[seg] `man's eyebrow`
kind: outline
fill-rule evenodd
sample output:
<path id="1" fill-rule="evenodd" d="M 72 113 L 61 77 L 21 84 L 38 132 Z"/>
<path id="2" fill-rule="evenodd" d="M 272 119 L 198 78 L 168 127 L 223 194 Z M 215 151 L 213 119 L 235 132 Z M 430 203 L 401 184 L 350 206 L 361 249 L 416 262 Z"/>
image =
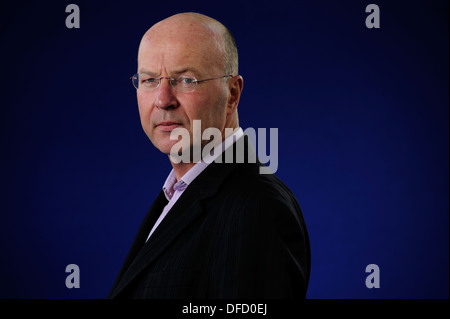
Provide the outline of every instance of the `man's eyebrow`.
<path id="1" fill-rule="evenodd" d="M 178 74 L 176 75 L 181 74 L 191 72 L 197 75 L 201 74 L 200 73 L 196 68 L 192 67 L 188 67 L 184 68 L 177 70 L 174 71 L 173 74 Z"/>
<path id="2" fill-rule="evenodd" d="M 192 67 L 186 67 L 173 71 L 175 72 L 171 72 L 171 75 L 177 75 L 186 73 L 191 72 L 195 74 L 195 75 L 199 75 L 201 74 L 196 68 Z M 148 70 L 144 68 L 143 68 L 138 71 L 139 74 L 146 74 L 154 76 L 158 76 L 160 75 L 156 73 Z"/>
<path id="3" fill-rule="evenodd" d="M 154 75 L 156 76 L 157 74 L 148 70 L 143 68 L 142 70 L 141 68 L 138 72 L 139 74 L 144 73 L 142 74 Z"/>

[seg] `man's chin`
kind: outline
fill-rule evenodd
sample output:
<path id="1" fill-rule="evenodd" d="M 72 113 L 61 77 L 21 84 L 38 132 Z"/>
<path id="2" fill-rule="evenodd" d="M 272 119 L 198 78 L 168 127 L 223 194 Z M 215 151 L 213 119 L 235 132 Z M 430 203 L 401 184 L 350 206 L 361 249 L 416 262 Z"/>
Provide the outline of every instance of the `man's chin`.
<path id="1" fill-rule="evenodd" d="M 182 151 L 187 148 L 190 148 L 190 146 L 184 146 L 180 147 L 180 144 L 177 144 L 177 141 L 170 141 L 170 143 L 159 143 L 157 144 L 153 143 L 154 146 L 163 153 L 167 155 L 170 155 L 171 153 L 175 154 L 179 154 L 181 157 L 181 154 L 186 151 Z"/>

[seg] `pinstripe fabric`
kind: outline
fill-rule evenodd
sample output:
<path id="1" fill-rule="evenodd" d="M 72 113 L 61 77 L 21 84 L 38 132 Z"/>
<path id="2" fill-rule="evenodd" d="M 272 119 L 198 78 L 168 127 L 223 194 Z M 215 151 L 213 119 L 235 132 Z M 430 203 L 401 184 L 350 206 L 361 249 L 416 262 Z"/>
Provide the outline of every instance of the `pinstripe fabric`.
<path id="1" fill-rule="evenodd" d="M 302 213 L 292 192 L 274 175 L 259 175 L 259 163 L 211 163 L 188 187 L 146 243 L 145 239 L 167 201 L 161 192 L 149 211 L 141 226 L 108 298 L 305 298 L 310 270 L 310 249 L 308 236 Z M 248 138 L 245 136 L 245 146 L 248 147 Z"/>

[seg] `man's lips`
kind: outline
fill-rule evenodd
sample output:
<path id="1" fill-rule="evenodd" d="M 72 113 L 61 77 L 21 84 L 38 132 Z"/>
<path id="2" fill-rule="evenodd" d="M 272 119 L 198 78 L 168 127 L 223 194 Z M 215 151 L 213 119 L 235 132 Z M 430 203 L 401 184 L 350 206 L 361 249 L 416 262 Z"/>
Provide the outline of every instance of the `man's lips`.
<path id="1" fill-rule="evenodd" d="M 178 127 L 181 126 L 181 123 L 169 121 L 164 121 L 166 122 L 161 122 L 156 125 L 156 127 L 160 129 L 162 131 L 169 132 Z"/>

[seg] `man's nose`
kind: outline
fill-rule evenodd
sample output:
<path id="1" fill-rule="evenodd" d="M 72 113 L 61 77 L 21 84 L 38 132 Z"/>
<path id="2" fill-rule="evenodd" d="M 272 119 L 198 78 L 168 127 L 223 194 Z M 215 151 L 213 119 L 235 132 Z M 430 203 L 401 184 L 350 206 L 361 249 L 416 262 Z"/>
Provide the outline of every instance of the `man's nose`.
<path id="1" fill-rule="evenodd" d="M 179 104 L 174 93 L 174 89 L 171 85 L 169 80 L 165 78 L 162 78 L 160 83 L 157 89 L 157 98 L 155 103 L 156 107 L 160 108 L 161 109 L 168 110 L 177 108 Z"/>

